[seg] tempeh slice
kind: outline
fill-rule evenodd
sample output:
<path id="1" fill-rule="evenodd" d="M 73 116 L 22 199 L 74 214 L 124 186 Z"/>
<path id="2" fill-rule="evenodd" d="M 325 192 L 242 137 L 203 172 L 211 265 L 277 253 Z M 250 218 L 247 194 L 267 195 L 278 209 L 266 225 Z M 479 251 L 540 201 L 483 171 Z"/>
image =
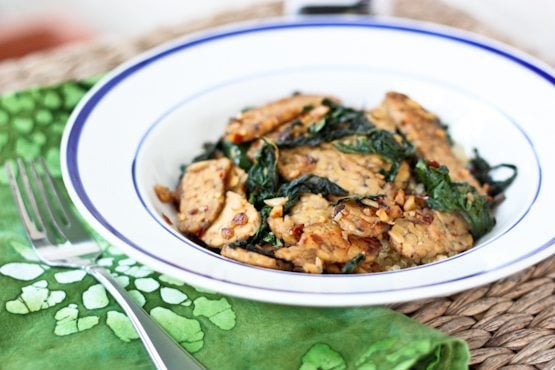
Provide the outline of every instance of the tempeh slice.
<path id="1" fill-rule="evenodd" d="M 379 173 L 380 170 L 389 168 L 389 164 L 378 155 L 368 154 L 348 154 L 339 152 L 331 144 L 324 144 L 315 148 L 305 146 L 281 150 L 278 165 L 278 169 L 281 175 L 288 180 L 294 179 L 303 174 L 309 173 L 326 178 L 334 182 L 352 194 L 360 194 L 364 195 L 381 194 L 386 183 L 383 175 Z"/>
<path id="2" fill-rule="evenodd" d="M 254 234 L 260 226 L 261 222 L 260 215 L 253 205 L 249 203 L 245 197 L 231 191 L 226 191 L 225 203 L 221 212 L 212 225 L 199 237 L 208 245 L 215 248 L 220 248 L 227 244 L 241 240 L 245 240 Z"/>
<path id="3" fill-rule="evenodd" d="M 462 217 L 455 213 L 449 213 L 441 212 L 434 210 L 427 209 L 423 210 L 407 212 L 405 217 L 397 219 L 394 225 L 389 232 L 391 246 L 404 257 L 408 258 L 417 263 L 432 259 L 437 256 L 441 255 L 448 256 L 455 253 L 459 253 L 468 249 L 473 245 L 473 239 L 469 231 L 468 226 Z"/>
<path id="4" fill-rule="evenodd" d="M 276 251 L 276 257 L 286 260 L 303 269 L 303 271 L 311 273 L 321 273 L 327 264 L 342 264 L 347 262 L 359 254 L 364 254 L 364 262 L 371 262 L 374 258 L 379 243 L 373 240 L 356 237 L 346 237 L 341 229 L 337 224 L 331 222 L 329 223 L 319 223 L 307 226 L 298 244 L 287 248 L 282 248 Z"/>
<path id="5" fill-rule="evenodd" d="M 221 249 L 221 255 L 232 259 L 241 262 L 251 265 L 268 268 L 275 269 L 283 269 L 283 261 L 282 263 L 274 258 L 260 254 L 255 252 L 249 251 L 239 247 L 235 248 L 230 247 L 227 245 Z"/>
<path id="6" fill-rule="evenodd" d="M 484 189 L 471 174 L 464 163 L 455 155 L 449 142 L 447 132 L 440 124 L 438 117 L 425 109 L 419 104 L 404 94 L 393 92 L 388 92 L 382 104 L 382 108 L 387 114 L 389 118 L 395 125 L 415 147 L 418 155 L 429 161 L 435 161 L 440 164 L 446 166 L 449 170 L 451 178 L 455 181 L 466 182 L 475 187 L 481 194 L 485 193 Z"/>
<path id="7" fill-rule="evenodd" d="M 332 210 L 333 209 L 325 198 L 318 194 L 304 193 L 300 198 L 298 203 L 291 209 L 289 213 L 283 217 L 269 215 L 268 224 L 273 233 L 279 238 L 283 240 L 288 244 L 296 244 L 300 238 L 305 227 L 315 223 L 331 222 Z"/>
<path id="8" fill-rule="evenodd" d="M 326 98 L 325 96 L 311 95 L 296 95 L 268 103 L 259 107 L 254 108 L 240 114 L 236 117 L 231 119 L 226 129 L 225 139 L 231 142 L 236 143 L 247 142 L 262 136 L 272 131 L 281 125 L 294 119 L 308 106 L 317 106 Z"/>
<path id="9" fill-rule="evenodd" d="M 193 234 L 198 235 L 210 225 L 217 217 L 222 209 L 224 202 L 225 183 L 232 166 L 232 162 L 226 158 L 222 158 L 192 163 L 187 169 L 176 191 L 179 201 L 178 230 L 187 234 Z"/>

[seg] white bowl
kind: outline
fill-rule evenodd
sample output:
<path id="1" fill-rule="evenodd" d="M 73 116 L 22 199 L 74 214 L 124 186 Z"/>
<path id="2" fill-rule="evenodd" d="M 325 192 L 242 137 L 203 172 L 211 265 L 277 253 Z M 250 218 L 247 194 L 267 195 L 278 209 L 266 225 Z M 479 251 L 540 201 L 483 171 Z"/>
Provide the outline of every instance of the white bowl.
<path id="1" fill-rule="evenodd" d="M 276 20 L 264 24 L 235 26 L 177 41 L 134 59 L 104 78 L 83 100 L 72 116 L 64 134 L 62 146 L 62 165 L 65 183 L 80 212 L 104 237 L 134 258 L 158 270 L 197 286 L 251 299 L 299 305 L 340 306 L 390 303 L 452 293 L 495 280 L 538 262 L 555 252 L 551 213 L 554 203 L 548 189 L 555 189 L 555 172 L 549 162 L 555 155 L 552 119 L 555 115 L 555 80 L 553 71 L 531 58 L 497 43 L 446 28 L 396 20 L 372 21 L 362 18 L 344 19 Z M 203 142 L 216 140 L 221 135 L 229 117 L 244 108 L 284 96 L 298 90 L 336 95 L 349 105 L 362 108 L 376 106 L 386 91 L 395 90 L 409 95 L 437 114 L 450 126 L 452 135 L 470 154 L 474 146 L 492 163 L 512 163 L 518 166 L 519 176 L 506 193 L 507 200 L 496 210 L 497 225 L 469 251 L 439 262 L 399 271 L 356 275 L 315 275 L 269 270 L 232 261 L 193 243 L 164 221 L 162 213 L 172 218 L 176 211 L 159 202 L 153 191 L 154 184 L 176 185 L 181 166 L 199 153 Z"/>

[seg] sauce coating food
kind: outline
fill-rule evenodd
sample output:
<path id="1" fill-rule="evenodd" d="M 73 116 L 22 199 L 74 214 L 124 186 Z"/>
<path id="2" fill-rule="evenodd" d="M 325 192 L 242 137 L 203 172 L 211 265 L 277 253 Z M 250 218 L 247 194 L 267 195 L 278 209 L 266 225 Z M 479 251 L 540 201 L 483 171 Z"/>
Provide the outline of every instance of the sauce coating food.
<path id="1" fill-rule="evenodd" d="M 245 110 L 230 120 L 220 141 L 205 145 L 205 151 L 186 166 L 175 192 L 158 185 L 155 190 L 161 201 L 174 203 L 178 212 L 175 224 L 178 230 L 228 258 L 260 267 L 310 273 L 365 273 L 399 269 L 447 258 L 470 248 L 496 225 L 492 209 L 503 199 L 503 192 L 516 177 L 517 167 L 507 164 L 491 166 L 476 151 L 473 159 L 460 158 L 444 123 L 439 118 L 405 95 L 390 91 L 379 106 L 366 112 L 345 106 L 335 97 L 297 94 Z M 511 170 L 513 174 L 502 181 L 494 180 L 490 172 L 501 167 Z"/>

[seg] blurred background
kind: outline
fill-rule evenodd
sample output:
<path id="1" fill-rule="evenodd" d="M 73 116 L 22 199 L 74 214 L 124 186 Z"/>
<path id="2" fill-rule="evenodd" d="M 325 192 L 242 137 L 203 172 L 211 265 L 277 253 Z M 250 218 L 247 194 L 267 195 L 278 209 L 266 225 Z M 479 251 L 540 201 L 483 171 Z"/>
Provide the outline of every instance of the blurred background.
<path id="1" fill-rule="evenodd" d="M 212 15 L 220 12 L 240 9 L 253 5 L 274 2 L 275 0 L 116 0 L 97 0 L 93 1 L 77 0 L 0 0 L 0 60 L 17 58 L 33 52 L 49 49 L 72 43 L 83 42 L 100 39 L 127 38 L 145 34 L 159 28 L 180 24 Z M 555 66 L 555 0 L 370 0 L 370 11 L 378 15 L 410 15 L 411 9 L 419 8 L 419 12 L 425 14 L 428 9 L 435 9 L 430 3 L 440 3 L 457 11 L 460 16 L 482 23 L 486 29 L 500 39 L 510 40 L 514 44 L 538 56 L 549 63 Z M 284 4 L 285 11 L 290 13 L 295 11 L 308 1 L 298 0 L 290 0 Z M 308 3 L 330 4 L 352 3 L 356 0 L 312 0 Z"/>

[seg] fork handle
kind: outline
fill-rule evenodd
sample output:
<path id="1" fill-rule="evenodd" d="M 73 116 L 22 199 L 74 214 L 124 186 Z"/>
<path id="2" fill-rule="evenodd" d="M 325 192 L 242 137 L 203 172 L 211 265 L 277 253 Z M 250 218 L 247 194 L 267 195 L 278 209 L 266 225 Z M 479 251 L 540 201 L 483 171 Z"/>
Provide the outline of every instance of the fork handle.
<path id="1" fill-rule="evenodd" d="M 99 266 L 92 265 L 86 267 L 86 271 L 100 282 L 111 294 L 127 315 L 138 333 L 149 355 L 157 369 L 165 369 L 169 370 L 178 369 L 191 369 L 196 370 L 205 369 L 199 362 L 164 331 L 154 321 L 130 295 L 117 282 L 107 270 Z"/>

